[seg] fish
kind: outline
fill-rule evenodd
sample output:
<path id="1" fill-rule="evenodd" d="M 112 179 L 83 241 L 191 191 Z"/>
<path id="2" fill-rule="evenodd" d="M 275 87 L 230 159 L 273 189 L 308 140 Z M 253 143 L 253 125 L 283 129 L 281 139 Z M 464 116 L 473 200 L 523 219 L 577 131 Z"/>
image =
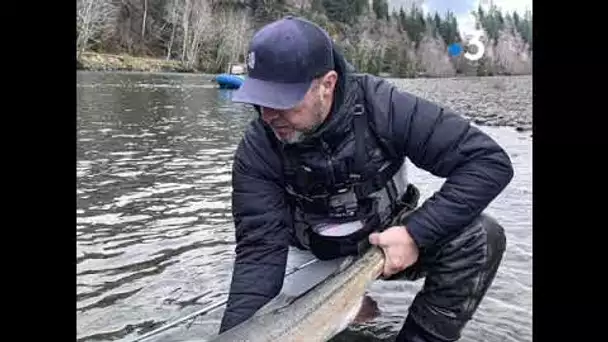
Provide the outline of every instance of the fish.
<path id="1" fill-rule="evenodd" d="M 376 246 L 372 246 L 360 256 L 353 256 L 347 257 L 337 270 L 313 287 L 303 293 L 296 296 L 288 296 L 278 295 L 261 308 L 249 318 L 241 323 L 209 340 L 207 342 L 235 342 L 239 341 L 256 342 L 274 342 L 278 341 L 293 342 L 326 342 L 347 328 L 356 318 L 364 303 L 364 299 L 369 286 L 380 277 L 383 271 L 385 258 L 382 250 Z"/>

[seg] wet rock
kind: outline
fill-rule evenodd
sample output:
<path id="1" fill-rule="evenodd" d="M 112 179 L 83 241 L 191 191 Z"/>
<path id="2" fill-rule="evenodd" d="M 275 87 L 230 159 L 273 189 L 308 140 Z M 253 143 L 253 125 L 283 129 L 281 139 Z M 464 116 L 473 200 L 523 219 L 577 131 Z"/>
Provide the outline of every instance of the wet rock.
<path id="1" fill-rule="evenodd" d="M 464 116 L 469 120 L 479 125 L 494 126 L 508 126 L 521 132 L 532 130 L 532 99 L 531 95 L 532 83 L 532 76 L 496 76 L 494 77 L 458 78 L 441 80 L 441 81 L 422 79 L 389 79 L 399 88 L 445 106 Z"/>

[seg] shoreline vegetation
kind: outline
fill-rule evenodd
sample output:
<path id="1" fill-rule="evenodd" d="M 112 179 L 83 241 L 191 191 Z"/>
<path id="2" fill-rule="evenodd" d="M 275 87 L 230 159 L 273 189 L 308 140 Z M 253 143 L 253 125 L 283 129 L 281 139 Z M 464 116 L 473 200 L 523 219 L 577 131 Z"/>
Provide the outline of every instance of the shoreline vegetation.
<path id="1" fill-rule="evenodd" d="M 157 58 L 131 56 L 127 54 L 108 54 L 91 52 L 87 51 L 82 53 L 77 60 L 77 70 L 94 71 L 125 71 L 148 72 L 166 72 L 189 73 L 203 73 L 193 67 L 187 66 L 179 60 L 169 60 Z"/>
<path id="2" fill-rule="evenodd" d="M 454 13 L 424 13 L 412 0 L 409 6 L 390 11 L 387 0 L 99 0 L 77 0 L 77 70 L 105 71 L 180 72 L 214 74 L 226 72 L 230 64 L 245 64 L 248 40 L 254 32 L 264 24 L 287 15 L 303 16 L 315 22 L 327 30 L 345 56 L 359 71 L 387 77 L 403 78 L 512 75 L 530 75 L 532 71 L 532 13 L 502 12 L 494 5 L 480 7 L 471 13 L 475 18 L 484 48 L 484 55 L 477 61 L 469 61 L 461 55 L 455 57 L 448 55 L 448 45 L 457 42 L 474 54 L 477 50 L 471 43 L 471 37 L 461 37 Z"/>

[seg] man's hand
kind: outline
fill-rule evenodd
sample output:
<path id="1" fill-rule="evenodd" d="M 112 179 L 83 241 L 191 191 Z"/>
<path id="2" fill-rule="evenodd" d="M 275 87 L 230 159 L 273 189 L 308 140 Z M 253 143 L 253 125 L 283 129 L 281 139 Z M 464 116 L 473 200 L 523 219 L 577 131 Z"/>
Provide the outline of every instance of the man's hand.
<path id="1" fill-rule="evenodd" d="M 383 274 L 384 277 L 389 277 L 402 271 L 416 262 L 418 258 L 419 254 L 418 248 L 406 229 L 405 226 L 393 226 L 380 233 L 374 233 L 370 234 L 369 239 L 370 244 L 375 245 L 383 249 L 385 256 L 385 262 Z"/>

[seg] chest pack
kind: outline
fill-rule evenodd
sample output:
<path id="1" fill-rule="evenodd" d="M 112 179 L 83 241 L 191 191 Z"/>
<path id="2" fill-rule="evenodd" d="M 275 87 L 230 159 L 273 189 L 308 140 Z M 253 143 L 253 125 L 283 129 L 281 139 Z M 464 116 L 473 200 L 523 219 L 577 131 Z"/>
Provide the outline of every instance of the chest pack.
<path id="1" fill-rule="evenodd" d="M 367 237 L 370 233 L 384 229 L 394 215 L 406 208 L 416 206 L 412 201 L 414 189 L 408 182 L 407 177 L 405 159 L 397 156 L 392 149 L 384 144 L 369 121 L 365 106 L 361 103 L 356 103 L 352 109 L 352 133 L 354 137 L 354 149 L 351 164 L 343 160 L 335 160 L 327 144 L 321 141 L 321 150 L 314 153 L 323 155 L 324 166 L 314 169 L 302 162 L 302 155 L 295 153 L 284 156 L 285 189 L 292 205 L 294 222 L 293 226 L 296 245 L 301 248 L 308 249 L 318 258 L 324 260 L 359 253 L 368 246 Z M 376 145 L 380 153 L 370 157 L 366 147 L 366 137 L 372 138 L 367 143 Z"/>

